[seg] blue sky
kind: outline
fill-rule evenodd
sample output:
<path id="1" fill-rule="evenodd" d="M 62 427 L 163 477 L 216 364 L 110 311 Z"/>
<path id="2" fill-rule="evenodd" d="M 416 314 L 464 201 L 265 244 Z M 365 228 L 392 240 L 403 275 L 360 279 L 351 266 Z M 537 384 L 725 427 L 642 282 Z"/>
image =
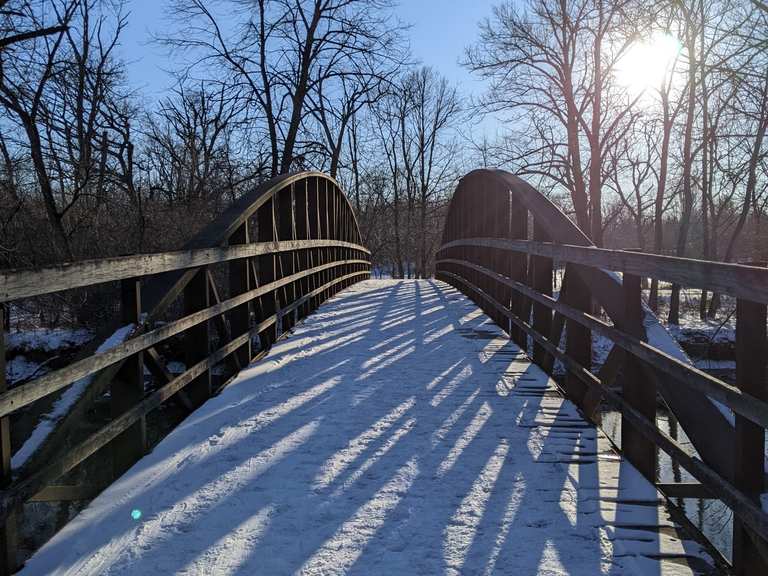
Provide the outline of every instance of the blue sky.
<path id="1" fill-rule="evenodd" d="M 455 83 L 465 95 L 476 94 L 482 90 L 482 85 L 457 63 L 466 47 L 476 41 L 479 21 L 490 14 L 493 6 L 502 0 L 401 0 L 396 12 L 403 21 L 412 25 L 409 35 L 413 56 L 425 64 L 434 67 L 451 81 Z M 164 49 L 151 43 L 152 34 L 162 32 L 166 19 L 164 15 L 169 0 L 131 0 L 128 7 L 131 13 L 122 44 L 123 55 L 129 62 L 129 78 L 132 85 L 140 89 L 149 101 L 155 100 L 172 82 L 161 69 L 169 67 Z"/>

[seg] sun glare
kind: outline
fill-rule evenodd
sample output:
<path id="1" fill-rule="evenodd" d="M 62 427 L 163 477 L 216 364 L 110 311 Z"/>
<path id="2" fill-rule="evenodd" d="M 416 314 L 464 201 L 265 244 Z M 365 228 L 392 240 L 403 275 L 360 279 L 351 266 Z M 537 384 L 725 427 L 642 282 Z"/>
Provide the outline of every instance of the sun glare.
<path id="1" fill-rule="evenodd" d="M 668 34 L 658 33 L 649 38 L 635 42 L 617 64 L 616 77 L 619 83 L 635 94 L 660 88 L 663 82 L 668 76 L 681 49 L 680 40 Z"/>

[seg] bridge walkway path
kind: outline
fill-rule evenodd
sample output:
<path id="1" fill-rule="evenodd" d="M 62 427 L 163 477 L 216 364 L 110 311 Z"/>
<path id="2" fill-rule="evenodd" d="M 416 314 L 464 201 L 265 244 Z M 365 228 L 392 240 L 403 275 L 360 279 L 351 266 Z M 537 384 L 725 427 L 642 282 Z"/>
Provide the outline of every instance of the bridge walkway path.
<path id="1" fill-rule="evenodd" d="M 435 281 L 370 281 L 357 284 L 333 298 L 276 344 L 265 359 L 245 369 L 229 387 L 190 416 L 150 453 L 88 506 L 29 561 L 21 574 L 145 575 L 150 574 L 580 574 L 686 574 L 706 572 L 712 561 L 696 543 L 685 539 L 664 508 L 655 489 L 615 454 L 605 436 L 583 420 L 574 406 L 560 396 L 553 382 L 470 301 L 447 284 Z"/>

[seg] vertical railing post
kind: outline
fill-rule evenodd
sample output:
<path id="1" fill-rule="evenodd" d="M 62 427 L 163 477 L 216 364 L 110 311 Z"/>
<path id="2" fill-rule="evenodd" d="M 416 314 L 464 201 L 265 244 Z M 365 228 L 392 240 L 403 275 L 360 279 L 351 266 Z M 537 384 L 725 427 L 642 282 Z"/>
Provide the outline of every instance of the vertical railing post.
<path id="1" fill-rule="evenodd" d="M 188 315 L 210 307 L 210 289 L 207 272 L 207 267 L 203 266 L 197 272 L 184 289 L 184 314 Z M 185 357 L 188 368 L 210 356 L 210 321 L 205 321 L 187 330 L 185 336 Z M 210 366 L 205 372 L 196 378 L 187 386 L 188 396 L 193 405 L 198 406 L 205 402 L 211 395 L 213 391 Z"/>
<path id="2" fill-rule="evenodd" d="M 328 238 L 333 240 L 337 239 L 336 230 L 336 193 L 335 186 L 329 182 L 328 185 Z M 338 249 L 334 247 L 329 249 L 329 261 L 332 263 L 338 261 Z M 338 270 L 335 266 L 328 270 L 328 282 L 332 282 L 336 277 Z M 329 298 L 335 294 L 337 288 L 335 285 L 329 289 L 327 296 Z"/>
<path id="3" fill-rule="evenodd" d="M 328 181 L 324 179 L 318 189 L 318 211 L 319 233 L 319 238 L 324 239 L 330 238 L 329 233 L 328 208 L 329 204 L 328 199 Z M 331 253 L 330 248 L 319 248 L 320 255 L 319 260 L 320 265 L 331 262 Z M 319 287 L 323 286 L 328 282 L 330 271 L 324 270 L 318 274 L 319 278 Z M 317 304 L 320 305 L 328 296 L 327 290 L 323 290 L 320 295 Z"/>
<path id="4" fill-rule="evenodd" d="M 510 239 L 528 239 L 528 212 L 525 206 L 517 195 L 512 192 L 511 196 L 510 225 Z M 527 277 L 527 254 L 519 252 L 512 252 L 509 257 L 511 261 L 511 278 L 525 284 Z M 512 293 L 512 310 L 515 315 L 525 322 L 529 322 L 528 311 L 530 310 L 528 299 L 516 292 Z M 527 334 L 519 328 L 513 326 L 511 330 L 513 340 L 523 351 L 527 350 Z"/>
<path id="5" fill-rule="evenodd" d="M 139 352 L 129 358 L 124 362 L 111 386 L 110 399 L 112 418 L 117 417 L 140 402 L 144 395 L 144 373 L 143 354 Z M 145 454 L 147 446 L 146 429 L 146 419 L 143 417 L 115 438 L 111 444 L 114 477 L 120 476 Z M 141 283 L 137 277 L 121 281 L 121 320 L 124 325 L 132 324 L 137 325 L 141 319 Z"/>
<path id="6" fill-rule="evenodd" d="M 318 178 L 312 178 L 311 185 L 307 192 L 308 235 L 310 239 L 320 239 L 319 206 L 320 183 Z M 321 263 L 321 253 L 320 249 L 314 248 L 309 251 L 309 267 L 313 268 L 317 266 Z M 309 288 L 312 292 L 320 286 L 321 279 L 319 273 L 313 273 L 309 278 Z M 320 299 L 318 295 L 310 299 L 310 311 L 314 310 L 318 307 Z"/>
<path id="7" fill-rule="evenodd" d="M 591 370 L 591 331 L 574 320 L 568 319 L 566 323 L 566 354 L 588 370 Z M 578 273 L 576 267 L 571 264 L 566 264 L 567 286 L 566 300 L 569 305 L 584 312 L 590 313 L 592 300 L 590 289 Z M 581 408 L 586 390 L 586 384 L 569 371 L 566 380 L 566 389 L 571 400 Z"/>
<path id="8" fill-rule="evenodd" d="M 16 524 L 16 513 L 12 512 L 4 519 L 0 536 L 0 576 L 12 575 L 16 568 L 17 535 Z M 0 419 L 0 488 L 5 489 L 11 483 L 12 477 L 11 459 L 10 416 L 5 416 Z M 0 305 L 0 393 L 7 391 L 6 368 L 5 328 L 7 320 L 6 316 L 7 312 L 5 306 Z"/>
<path id="9" fill-rule="evenodd" d="M 282 241 L 294 240 L 293 191 L 293 184 L 280 191 L 276 194 L 277 202 L 276 222 L 277 228 L 277 240 Z M 280 277 L 291 276 L 294 272 L 294 252 L 282 252 L 278 255 L 280 266 Z M 291 282 L 282 289 L 281 306 L 287 308 L 295 299 L 295 283 Z M 290 330 L 293 324 L 293 314 L 283 317 L 283 331 Z"/>
<path id="10" fill-rule="evenodd" d="M 553 289 L 553 263 L 551 258 L 534 255 L 531 259 L 532 268 L 532 281 L 533 287 L 537 292 L 552 297 Z M 552 323 L 552 310 L 544 304 L 533 302 L 533 328 L 540 334 L 549 337 Z M 538 220 L 534 218 L 533 239 L 539 241 L 551 241 L 550 237 Z M 540 345 L 534 342 L 533 353 L 533 361 L 540 366 L 545 366 L 547 357 L 547 353 Z"/>
<path id="11" fill-rule="evenodd" d="M 766 305 L 749 301 L 737 299 L 736 354 L 736 384 L 741 391 L 763 401 L 768 400 L 768 388 L 766 356 L 768 349 L 768 340 L 766 334 Z M 760 495 L 763 490 L 764 467 L 765 429 L 742 416 L 735 414 L 735 486 L 754 499 L 758 506 Z M 751 538 L 760 538 L 756 535 L 748 533 L 748 529 L 738 519 L 734 519 L 733 530 L 733 564 L 735 572 L 738 576 L 744 576 L 756 574 L 768 574 L 768 565 Z M 765 547 L 767 543 L 763 541 L 761 546 Z"/>
<path id="12" fill-rule="evenodd" d="M 308 191 L 310 179 L 306 178 L 294 190 L 294 200 L 296 209 L 295 222 L 295 237 L 300 240 L 305 240 L 309 239 L 308 205 Z M 310 267 L 310 250 L 304 249 L 298 251 L 297 259 L 298 265 L 298 270 L 305 271 Z M 309 277 L 305 277 L 298 283 L 299 289 L 299 296 L 303 297 L 311 291 Z M 306 316 L 310 310 L 310 303 L 304 303 L 298 312 L 300 318 Z"/>
<path id="13" fill-rule="evenodd" d="M 508 229 L 509 195 L 492 194 L 487 202 L 491 209 L 489 229 L 487 235 L 496 238 L 505 238 Z M 503 250 L 494 249 L 489 251 L 486 267 L 503 275 L 508 275 L 504 268 L 509 261 Z M 491 293 L 496 301 L 508 307 L 511 300 L 511 289 L 507 286 L 491 279 Z M 508 331 L 508 316 L 496 308 L 492 306 L 493 319 L 503 330 Z"/>
<path id="14" fill-rule="evenodd" d="M 250 264 L 249 259 L 232 260 L 229 264 L 229 295 L 232 297 L 247 292 L 251 289 L 251 276 L 249 272 Z M 250 312 L 251 306 L 248 302 L 232 310 L 229 314 L 229 319 L 231 334 L 233 339 L 247 332 L 250 328 Z M 232 234 L 229 240 L 229 246 L 246 244 L 250 243 L 248 219 Z M 250 340 L 235 352 L 241 367 L 248 365 L 252 356 Z"/>
<path id="15" fill-rule="evenodd" d="M 632 354 L 627 354 L 623 365 L 622 393 L 625 400 L 652 423 L 656 422 L 656 389 L 652 379 L 644 377 L 640 362 Z M 628 459 L 651 483 L 656 481 L 656 446 L 637 430 L 623 414 L 621 424 L 621 449 Z M 637 338 L 643 338 L 641 280 L 639 276 L 624 273 L 623 278 L 624 316 L 620 327 L 623 331 Z"/>
<path id="16" fill-rule="evenodd" d="M 257 210 L 257 232 L 258 242 L 270 242 L 274 240 L 274 228 L 273 199 L 270 199 Z M 258 256 L 258 285 L 263 286 L 274 281 L 276 274 L 275 256 L 270 254 Z M 275 313 L 276 290 L 259 298 L 260 308 L 262 317 L 258 319 L 259 322 L 267 319 Z M 277 323 L 274 326 L 266 329 L 260 335 L 261 348 L 266 351 L 277 338 Z"/>
<path id="17" fill-rule="evenodd" d="M 335 185 L 331 184 L 332 196 L 331 225 L 330 223 L 331 239 L 336 240 L 340 239 L 339 228 L 340 193 Z M 342 271 L 340 267 L 336 266 L 331 271 L 330 281 L 336 280 Z M 332 249 L 333 261 L 339 261 L 341 258 L 341 250 L 337 248 Z M 331 295 L 335 295 L 340 290 L 340 286 L 337 284 L 331 288 Z"/>

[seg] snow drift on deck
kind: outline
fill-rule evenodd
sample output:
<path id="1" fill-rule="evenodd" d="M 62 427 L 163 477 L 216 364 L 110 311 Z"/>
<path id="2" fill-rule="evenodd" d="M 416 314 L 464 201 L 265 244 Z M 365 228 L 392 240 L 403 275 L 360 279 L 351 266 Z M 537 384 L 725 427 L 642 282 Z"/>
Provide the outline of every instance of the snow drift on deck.
<path id="1" fill-rule="evenodd" d="M 340 294 L 296 328 L 294 334 L 276 344 L 266 359 L 248 368 L 222 394 L 206 403 L 30 559 L 22 574 L 391 574 L 604 574 L 663 573 L 651 556 L 660 550 L 658 536 L 641 528 L 666 522 L 652 504 L 657 492 L 611 452 L 594 428 L 583 423 L 573 405 L 559 397 L 551 383 L 469 300 L 443 283 L 431 281 L 367 281 Z"/>

